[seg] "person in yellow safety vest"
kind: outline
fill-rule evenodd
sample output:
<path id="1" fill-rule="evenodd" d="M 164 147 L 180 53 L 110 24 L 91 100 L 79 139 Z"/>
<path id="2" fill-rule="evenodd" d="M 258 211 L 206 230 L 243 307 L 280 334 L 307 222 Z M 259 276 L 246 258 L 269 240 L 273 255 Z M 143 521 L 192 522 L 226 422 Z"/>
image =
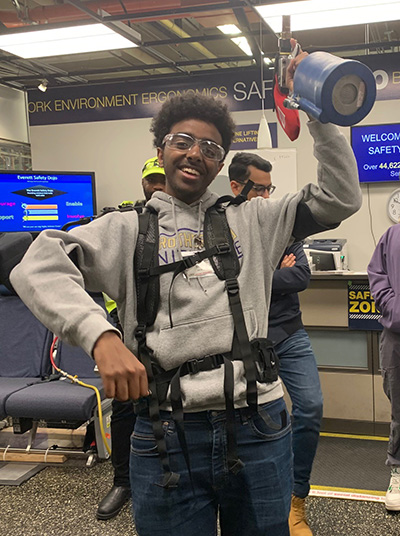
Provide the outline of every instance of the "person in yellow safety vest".
<path id="1" fill-rule="evenodd" d="M 136 418 L 133 408 L 132 401 L 122 402 L 114 399 L 112 405 L 113 411 L 111 419 L 111 436 L 112 450 L 111 459 L 114 471 L 114 481 L 111 489 L 98 505 L 97 518 L 101 520 L 111 519 L 118 514 L 131 495 L 129 477 L 130 436 L 133 430 Z M 122 208 L 132 205 L 139 211 L 156 191 L 165 191 L 165 171 L 159 164 L 157 157 L 146 160 L 142 169 L 142 184 L 145 200 L 135 201 L 124 200 L 118 207 Z M 123 333 L 119 320 L 116 303 L 110 297 L 103 293 L 105 306 L 116 327 Z"/>

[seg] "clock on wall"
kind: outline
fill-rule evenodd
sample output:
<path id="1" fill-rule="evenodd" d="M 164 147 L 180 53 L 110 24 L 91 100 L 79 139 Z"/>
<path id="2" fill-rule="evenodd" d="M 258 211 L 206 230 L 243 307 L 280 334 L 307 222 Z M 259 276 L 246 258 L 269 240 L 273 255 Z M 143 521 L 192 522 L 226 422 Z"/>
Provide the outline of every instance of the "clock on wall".
<path id="1" fill-rule="evenodd" d="M 398 223 L 399 223 L 400 219 L 400 188 L 398 188 L 391 193 L 389 198 L 388 200 L 387 209 L 387 213 L 389 217 L 393 222 Z"/>

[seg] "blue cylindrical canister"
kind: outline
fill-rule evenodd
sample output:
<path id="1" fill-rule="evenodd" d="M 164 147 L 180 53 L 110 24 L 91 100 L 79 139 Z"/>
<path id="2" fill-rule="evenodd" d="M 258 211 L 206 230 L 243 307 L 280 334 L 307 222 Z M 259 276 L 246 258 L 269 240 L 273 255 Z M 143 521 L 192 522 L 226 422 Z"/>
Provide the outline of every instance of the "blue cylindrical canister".
<path id="1" fill-rule="evenodd" d="M 359 61 L 339 58 L 328 53 L 322 52 L 315 52 L 306 57 L 298 66 L 294 75 L 294 97 L 300 108 L 324 124 L 329 122 L 343 126 L 353 125 L 361 121 L 370 111 L 375 101 L 376 95 L 376 83 L 372 71 L 365 65 Z"/>

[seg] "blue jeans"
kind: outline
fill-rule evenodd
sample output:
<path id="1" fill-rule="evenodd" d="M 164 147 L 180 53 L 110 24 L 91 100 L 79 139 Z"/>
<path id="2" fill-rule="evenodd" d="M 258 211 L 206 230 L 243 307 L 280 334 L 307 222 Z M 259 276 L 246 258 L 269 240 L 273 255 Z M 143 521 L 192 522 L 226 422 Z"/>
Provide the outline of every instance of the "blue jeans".
<path id="1" fill-rule="evenodd" d="M 237 475 L 230 473 L 227 467 L 225 411 L 208 411 L 185 414 L 184 423 L 192 475 L 193 490 L 173 420 L 169 412 L 161 412 L 169 456 L 171 470 L 180 474 L 178 488 L 166 490 L 156 485 L 162 478 L 162 470 L 149 418 L 138 417 L 131 439 L 130 476 L 136 528 L 140 536 L 215 536 L 217 532 L 217 518 L 219 513 L 222 536 L 289 536 L 288 519 L 293 481 L 292 464 L 291 426 L 283 398 L 259 407 L 259 411 L 282 427 L 277 430 L 269 427 L 258 413 L 249 417 L 244 410 L 236 410 L 236 435 L 239 457 L 245 465 Z"/>
<path id="2" fill-rule="evenodd" d="M 308 495 L 310 487 L 309 481 L 313 462 L 317 448 L 323 409 L 323 401 L 316 361 L 308 335 L 304 329 L 300 329 L 279 344 L 275 348 L 280 360 L 280 370 L 279 374 L 286 387 L 292 402 L 292 419 L 294 466 L 294 494 L 303 499 Z"/>

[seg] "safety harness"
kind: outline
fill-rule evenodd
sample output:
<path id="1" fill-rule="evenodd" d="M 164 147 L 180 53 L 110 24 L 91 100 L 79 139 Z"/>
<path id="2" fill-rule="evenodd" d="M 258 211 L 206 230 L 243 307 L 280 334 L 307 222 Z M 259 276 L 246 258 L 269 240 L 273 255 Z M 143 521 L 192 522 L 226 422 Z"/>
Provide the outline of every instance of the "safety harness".
<path id="1" fill-rule="evenodd" d="M 258 413 L 257 383 L 272 383 L 278 379 L 279 362 L 271 341 L 265 338 L 249 340 L 240 298 L 238 278 L 240 267 L 226 215 L 226 208 L 230 205 L 239 205 L 247 199 L 247 195 L 254 183 L 250 179 L 237 197 L 227 196 L 220 197 L 205 213 L 203 234 L 205 249 L 169 264 L 159 266 L 159 242 L 158 213 L 150 207 L 127 205 L 119 208 L 105 207 L 98 217 L 116 211 L 124 212 L 134 210 L 138 213 L 139 229 L 134 259 L 134 269 L 137 297 L 137 326 L 134 332 L 138 345 L 138 357 L 146 369 L 149 388 L 151 395 L 135 404 L 135 413 L 144 414 L 150 418 L 163 470 L 162 482 L 156 484 L 166 489 L 177 488 L 180 476 L 171 470 L 159 407 L 166 401 L 169 389 L 173 418 L 193 488 L 189 454 L 184 431 L 184 416 L 180 380 L 184 376 L 224 367 L 224 391 L 226 420 L 228 469 L 236 475 L 245 464 L 238 458 L 235 428 L 234 387 L 234 374 L 233 361 L 238 360 L 243 362 L 247 386 L 246 395 L 248 416 Z M 232 348 L 230 352 L 204 356 L 199 359 L 189 359 L 181 365 L 170 370 L 165 370 L 156 362 L 152 349 L 146 345 L 146 331 L 154 324 L 158 311 L 160 296 L 160 274 L 173 272 L 170 290 L 175 279 L 181 272 L 195 265 L 208 258 L 219 280 L 224 280 L 234 325 Z M 258 414 L 271 429 L 279 430 L 286 425 L 286 411 L 281 413 L 281 424 L 277 424 L 264 412 Z M 63 230 L 71 226 L 86 224 L 94 218 L 87 218 L 66 224 Z M 171 307 L 169 301 L 170 323 L 173 328 Z"/>
<path id="2" fill-rule="evenodd" d="M 235 429 L 234 394 L 234 374 L 233 361 L 239 360 L 243 361 L 247 387 L 246 396 L 249 414 L 258 413 L 257 394 L 257 382 L 270 383 L 278 379 L 278 360 L 271 342 L 267 339 L 256 339 L 250 342 L 247 332 L 239 292 L 238 278 L 240 266 L 226 216 L 226 209 L 229 204 L 238 204 L 245 200 L 248 192 L 253 183 L 249 181 L 241 194 L 235 198 L 228 196 L 222 197 L 206 211 L 203 232 L 205 249 L 172 263 L 159 266 L 159 247 L 158 214 L 152 209 L 146 207 L 139 217 L 139 231 L 135 253 L 134 264 L 137 294 L 137 326 L 134 335 L 138 343 L 138 357 L 146 369 L 151 395 L 146 400 L 144 409 L 139 403 L 136 407 L 137 414 L 144 410 L 150 418 L 163 470 L 163 480 L 158 485 L 167 489 L 177 487 L 180 475 L 171 471 L 160 413 L 160 406 L 166 399 L 170 386 L 170 400 L 173 418 L 189 474 L 191 479 L 190 460 L 184 430 L 184 415 L 180 381 L 183 376 L 219 368 L 224 364 L 224 392 L 226 408 L 227 445 L 228 468 L 234 474 L 238 473 L 243 466 L 243 462 L 238 458 Z M 158 310 L 160 289 L 159 276 L 167 272 L 173 272 L 171 287 L 175 277 L 186 269 L 192 267 L 208 258 L 218 278 L 224 280 L 234 325 L 234 333 L 231 352 L 205 356 L 199 359 L 190 359 L 178 367 L 171 370 L 163 370 L 153 357 L 153 351 L 146 345 L 146 332 L 154 324 Z M 282 425 L 278 425 L 266 416 L 259 413 L 271 428 L 280 429 Z M 172 316 L 170 307 L 170 318 L 172 327 Z"/>

